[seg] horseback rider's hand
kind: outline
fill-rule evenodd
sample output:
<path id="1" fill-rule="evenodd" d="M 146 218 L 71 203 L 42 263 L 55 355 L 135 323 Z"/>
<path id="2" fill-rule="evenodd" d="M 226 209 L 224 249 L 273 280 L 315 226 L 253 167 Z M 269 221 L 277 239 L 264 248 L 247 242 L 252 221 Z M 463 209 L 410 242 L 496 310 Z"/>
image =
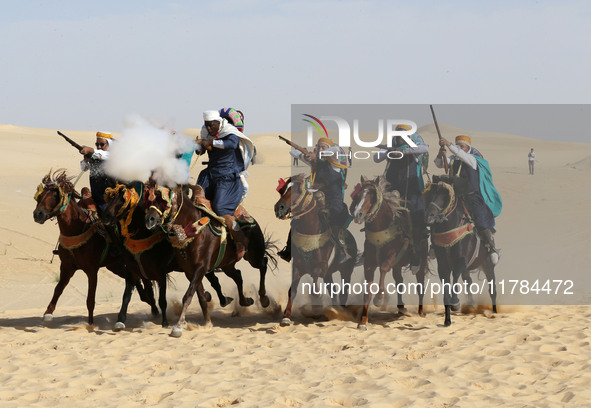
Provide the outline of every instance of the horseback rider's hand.
<path id="1" fill-rule="evenodd" d="M 83 146 L 80 150 L 79 152 L 84 156 L 85 156 L 85 161 L 91 161 L 91 157 L 94 153 L 94 148 L 87 146 Z"/>
<path id="2" fill-rule="evenodd" d="M 439 145 L 443 148 L 447 146 L 448 147 L 449 147 L 451 143 L 449 141 L 442 137 L 440 137 L 439 141 Z"/>
<path id="3" fill-rule="evenodd" d="M 213 139 L 211 138 L 207 138 L 209 139 L 201 139 L 199 142 L 202 148 L 204 149 L 211 150 L 213 143 Z"/>
<path id="4" fill-rule="evenodd" d="M 305 154 L 304 155 L 305 160 L 311 163 L 315 162 L 316 160 L 316 156 L 313 152 L 309 152 Z"/>

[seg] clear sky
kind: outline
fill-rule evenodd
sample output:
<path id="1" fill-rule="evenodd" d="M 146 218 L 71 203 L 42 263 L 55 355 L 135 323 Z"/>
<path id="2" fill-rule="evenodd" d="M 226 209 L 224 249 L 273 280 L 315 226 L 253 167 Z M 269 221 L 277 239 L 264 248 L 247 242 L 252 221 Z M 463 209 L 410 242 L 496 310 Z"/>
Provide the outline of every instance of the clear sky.
<path id="1" fill-rule="evenodd" d="M 202 1 L 108 0 L 97 2 L 70 0 L 0 0 L 0 123 L 46 128 L 121 131 L 126 114 L 139 113 L 176 129 L 202 126 L 202 110 L 237 107 L 245 113 L 247 134 L 290 130 L 291 103 L 400 104 L 433 104 L 442 108 L 438 121 L 475 130 L 498 131 L 548 139 L 554 137 L 542 128 L 551 117 L 535 114 L 542 122 L 528 124 L 532 134 L 523 134 L 515 121 L 489 120 L 485 128 L 446 119 L 443 104 L 585 104 L 591 102 L 591 3 L 584 1 L 326 1 L 227 0 L 211 2 Z M 591 142 L 591 136 L 581 131 L 568 131 L 564 140 Z"/>

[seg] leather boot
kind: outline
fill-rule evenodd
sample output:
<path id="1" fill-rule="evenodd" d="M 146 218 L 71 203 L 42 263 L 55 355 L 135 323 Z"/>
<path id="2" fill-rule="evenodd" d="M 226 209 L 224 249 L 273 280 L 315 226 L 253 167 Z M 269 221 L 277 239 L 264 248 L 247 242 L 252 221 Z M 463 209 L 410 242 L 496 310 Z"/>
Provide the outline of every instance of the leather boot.
<path id="1" fill-rule="evenodd" d="M 282 250 L 277 252 L 277 254 L 279 257 L 287 262 L 291 262 L 291 229 L 290 231 L 287 240 L 286 245 Z"/>
<path id="2" fill-rule="evenodd" d="M 496 265 L 499 259 L 499 252 L 495 246 L 494 235 L 490 229 L 480 230 L 480 235 L 489 251 L 490 258 L 493 264 Z"/>
<path id="3" fill-rule="evenodd" d="M 224 215 L 223 217 L 229 232 L 233 239 L 235 244 L 237 258 L 240 259 L 243 257 L 247 249 L 248 241 L 245 235 L 241 229 L 239 225 L 234 216 L 230 215 Z"/>
<path id="4" fill-rule="evenodd" d="M 334 234 L 334 231 L 331 237 L 335 245 L 335 257 L 337 264 L 341 264 L 351 259 L 351 255 L 347 251 L 347 246 L 345 240 L 345 228 L 340 228 Z"/>

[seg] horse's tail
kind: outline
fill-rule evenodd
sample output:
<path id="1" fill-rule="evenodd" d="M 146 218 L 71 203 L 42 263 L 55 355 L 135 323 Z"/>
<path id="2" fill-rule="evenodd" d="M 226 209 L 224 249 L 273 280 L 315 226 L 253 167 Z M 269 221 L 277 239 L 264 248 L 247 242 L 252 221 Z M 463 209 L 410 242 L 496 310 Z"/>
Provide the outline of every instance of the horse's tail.
<path id="1" fill-rule="evenodd" d="M 272 240 L 272 236 L 265 231 L 263 234 L 265 243 L 264 241 L 265 256 L 270 262 L 272 270 L 276 270 L 278 266 L 278 262 L 275 255 L 279 247 L 276 244 L 277 240 Z"/>

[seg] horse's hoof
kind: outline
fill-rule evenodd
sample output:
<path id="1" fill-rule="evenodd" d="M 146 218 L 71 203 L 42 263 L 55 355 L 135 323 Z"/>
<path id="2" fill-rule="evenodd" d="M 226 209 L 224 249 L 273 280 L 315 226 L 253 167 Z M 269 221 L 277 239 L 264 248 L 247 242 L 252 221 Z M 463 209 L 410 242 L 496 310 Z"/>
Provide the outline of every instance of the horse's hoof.
<path id="1" fill-rule="evenodd" d="M 384 303 L 384 297 L 383 295 L 379 295 L 375 297 L 373 302 L 375 306 L 382 306 Z"/>
<path id="2" fill-rule="evenodd" d="M 254 304 L 254 300 L 252 298 L 248 297 L 246 298 L 245 298 L 243 302 L 240 302 L 240 305 L 246 307 L 250 306 Z"/>
<path id="3" fill-rule="evenodd" d="M 490 255 L 490 259 L 493 265 L 496 265 L 499 261 L 499 254 L 496 252 L 492 252 Z"/>
<path id="4" fill-rule="evenodd" d="M 283 318 L 280 323 L 281 328 L 282 327 L 286 327 L 291 325 L 292 323 L 292 321 L 288 318 Z"/>
<path id="5" fill-rule="evenodd" d="M 444 327 L 449 327 L 451 325 L 451 321 L 445 321 L 444 323 Z"/>
<path id="6" fill-rule="evenodd" d="M 44 314 L 42 320 L 44 322 L 49 322 L 53 320 L 53 315 L 51 314 Z"/>
<path id="7" fill-rule="evenodd" d="M 232 297 L 228 297 L 226 296 L 220 303 L 221 306 L 224 307 L 225 307 L 230 304 L 233 300 L 233 298 Z"/>
<path id="8" fill-rule="evenodd" d="M 205 321 L 204 327 L 208 328 L 212 328 L 213 326 L 213 324 L 211 320 L 206 322 Z"/>
<path id="9" fill-rule="evenodd" d="M 357 329 L 361 331 L 367 331 L 367 325 L 363 324 L 362 326 L 362 324 L 358 324 Z"/>
<path id="10" fill-rule="evenodd" d="M 205 298 L 207 302 L 209 302 L 213 299 L 212 298 L 211 294 L 207 291 L 205 291 Z"/>
<path id="11" fill-rule="evenodd" d="M 402 315 L 404 315 L 408 313 L 408 311 L 406 307 L 402 306 L 398 306 L 398 313 Z"/>
<path id="12" fill-rule="evenodd" d="M 153 317 L 158 317 L 159 315 L 160 314 L 158 309 L 156 307 L 154 310 L 153 308 L 151 312 Z"/>
<path id="13" fill-rule="evenodd" d="M 461 303 L 459 302 L 454 304 L 453 304 L 450 306 L 452 311 L 456 312 L 460 310 L 461 308 Z"/>
<path id="14" fill-rule="evenodd" d="M 114 326 L 114 331 L 118 331 L 126 328 L 125 324 L 123 322 L 116 322 Z"/>
<path id="15" fill-rule="evenodd" d="M 174 326 L 170 334 L 171 337 L 180 338 L 182 334 L 182 328 L 177 326 Z"/>
<path id="16" fill-rule="evenodd" d="M 270 305 L 270 301 L 268 297 L 268 296 L 265 295 L 260 297 L 261 306 L 264 308 L 266 308 Z"/>

